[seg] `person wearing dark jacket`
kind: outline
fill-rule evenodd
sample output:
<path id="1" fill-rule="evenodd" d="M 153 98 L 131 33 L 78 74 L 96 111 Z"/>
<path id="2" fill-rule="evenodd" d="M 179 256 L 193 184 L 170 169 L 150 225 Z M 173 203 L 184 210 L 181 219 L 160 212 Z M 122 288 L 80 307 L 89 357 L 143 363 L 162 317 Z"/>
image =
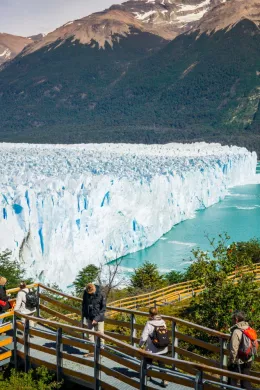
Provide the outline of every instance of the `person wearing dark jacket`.
<path id="1" fill-rule="evenodd" d="M 10 298 L 6 293 L 6 288 L 5 286 L 7 282 L 7 279 L 4 277 L 0 276 L 0 314 L 2 314 L 7 310 L 10 308 L 9 300 Z M 2 324 L 3 320 L 3 319 L 0 318 L 0 325 Z"/>
<path id="2" fill-rule="evenodd" d="M 84 291 L 83 298 L 82 308 L 83 324 L 86 325 L 89 330 L 98 331 L 96 332 L 104 333 L 104 321 L 106 306 L 105 298 L 101 292 L 99 286 L 89 283 Z M 91 334 L 88 335 L 89 340 L 94 344 L 94 336 Z M 84 356 L 90 357 L 94 356 L 93 352 Z M 101 342 L 103 345 L 103 341 L 101 338 Z"/>

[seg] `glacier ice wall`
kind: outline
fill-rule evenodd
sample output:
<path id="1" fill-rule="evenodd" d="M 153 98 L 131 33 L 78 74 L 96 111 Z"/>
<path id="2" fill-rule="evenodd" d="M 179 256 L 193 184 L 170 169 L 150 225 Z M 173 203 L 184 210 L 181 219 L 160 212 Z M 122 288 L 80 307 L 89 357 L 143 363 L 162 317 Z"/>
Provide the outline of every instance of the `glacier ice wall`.
<path id="1" fill-rule="evenodd" d="M 66 287 L 72 283 L 78 271 L 89 263 L 99 264 L 152 245 L 175 224 L 194 215 L 195 210 L 206 208 L 224 198 L 230 186 L 245 184 L 254 178 L 257 160 L 256 154 L 248 152 L 245 148 L 221 146 L 217 144 L 195 143 L 197 144 L 143 145 L 110 144 L 96 145 L 52 145 L 0 144 L 0 192 L 1 196 L 0 225 L 0 250 L 10 249 L 14 257 L 25 263 L 28 275 L 46 282 L 56 282 L 62 287 Z"/>

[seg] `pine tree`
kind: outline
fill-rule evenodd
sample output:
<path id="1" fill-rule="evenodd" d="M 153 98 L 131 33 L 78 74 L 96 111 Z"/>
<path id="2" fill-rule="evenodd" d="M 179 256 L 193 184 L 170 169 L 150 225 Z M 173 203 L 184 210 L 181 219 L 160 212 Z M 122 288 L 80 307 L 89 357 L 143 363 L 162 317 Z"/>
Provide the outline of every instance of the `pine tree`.
<path id="1" fill-rule="evenodd" d="M 92 283 L 93 282 L 97 279 L 99 275 L 100 269 L 93 264 L 90 264 L 82 269 L 78 274 L 73 284 L 75 288 L 76 294 L 78 296 L 82 296 L 84 288 L 85 288 L 88 283 Z"/>

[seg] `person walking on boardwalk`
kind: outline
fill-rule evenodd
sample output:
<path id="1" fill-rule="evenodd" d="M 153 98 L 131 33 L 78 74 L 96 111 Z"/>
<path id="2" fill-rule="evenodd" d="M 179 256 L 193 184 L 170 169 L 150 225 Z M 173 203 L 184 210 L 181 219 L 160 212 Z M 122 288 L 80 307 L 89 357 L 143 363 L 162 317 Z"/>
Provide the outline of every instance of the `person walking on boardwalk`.
<path id="1" fill-rule="evenodd" d="M 5 277 L 1 276 L 0 277 L 0 314 L 2 314 L 10 308 L 11 306 L 9 302 L 9 297 L 6 292 L 6 286 L 7 280 Z M 3 322 L 3 319 L 0 319 L 0 326 Z"/>
<path id="2" fill-rule="evenodd" d="M 249 324 L 245 321 L 245 317 L 244 313 L 239 311 L 235 311 L 232 316 L 233 325 L 230 330 L 231 330 L 231 336 L 229 344 L 229 360 L 228 369 L 233 372 L 242 374 L 246 375 L 250 375 L 250 372 L 252 365 L 253 358 L 257 351 L 258 346 L 256 333 L 254 329 L 250 328 Z M 248 390 L 252 389 L 251 382 L 242 379 L 241 383 L 241 387 Z M 237 380 L 230 378 L 228 383 L 233 386 L 237 386 Z"/>
<path id="3" fill-rule="evenodd" d="M 104 322 L 106 307 L 106 303 L 104 295 L 101 292 L 99 286 L 92 283 L 89 283 L 86 287 L 84 291 L 83 297 L 82 308 L 83 324 L 86 325 L 89 330 L 98 331 L 96 332 L 104 333 Z M 94 335 L 90 334 L 88 336 L 90 342 L 94 344 L 95 340 L 94 339 Z M 94 353 L 91 352 L 83 356 L 88 357 L 93 357 Z M 101 338 L 101 342 L 103 345 L 103 341 Z"/>
<path id="4" fill-rule="evenodd" d="M 35 293 L 28 288 L 25 281 L 21 281 L 19 286 L 20 290 L 17 295 L 16 304 L 14 308 L 14 311 L 26 315 L 31 316 L 35 313 L 38 302 Z M 30 325 L 31 327 L 35 327 L 35 323 L 34 321 L 30 321 Z M 24 323 L 25 322 L 24 318 L 22 318 L 22 322 Z"/>
<path id="5" fill-rule="evenodd" d="M 145 350 L 153 354 L 160 355 L 167 355 L 168 351 L 169 339 L 168 333 L 165 321 L 161 317 L 158 312 L 158 308 L 153 307 L 149 309 L 149 319 L 146 324 L 142 333 L 139 345 L 142 349 L 145 345 Z M 166 380 L 162 380 L 161 384 L 163 387 L 167 387 L 168 383 Z M 157 362 L 160 368 L 165 368 L 165 364 L 161 362 Z M 147 359 L 147 364 L 151 365 L 153 361 L 152 357 L 151 359 Z"/>

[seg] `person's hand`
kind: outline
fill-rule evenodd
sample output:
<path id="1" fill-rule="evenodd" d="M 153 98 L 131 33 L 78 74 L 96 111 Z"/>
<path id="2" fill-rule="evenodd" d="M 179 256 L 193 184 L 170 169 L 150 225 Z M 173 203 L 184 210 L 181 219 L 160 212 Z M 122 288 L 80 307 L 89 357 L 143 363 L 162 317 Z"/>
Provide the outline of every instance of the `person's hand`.
<path id="1" fill-rule="evenodd" d="M 92 321 L 92 325 L 97 325 L 98 322 L 94 320 Z"/>

